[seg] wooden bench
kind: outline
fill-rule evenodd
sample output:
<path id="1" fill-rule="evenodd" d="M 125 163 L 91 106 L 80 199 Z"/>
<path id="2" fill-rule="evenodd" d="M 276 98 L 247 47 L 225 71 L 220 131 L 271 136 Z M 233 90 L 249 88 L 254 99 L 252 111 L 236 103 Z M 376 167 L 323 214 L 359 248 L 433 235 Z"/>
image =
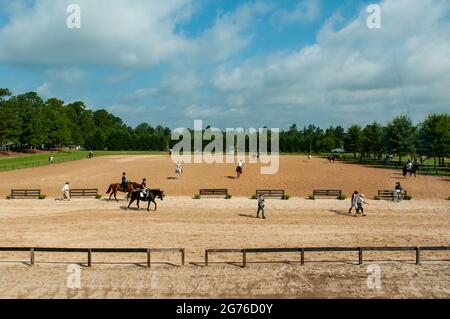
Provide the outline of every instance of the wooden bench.
<path id="1" fill-rule="evenodd" d="M 11 190 L 11 198 L 16 199 L 39 199 L 41 195 L 41 190 L 39 189 L 15 189 Z"/>
<path id="2" fill-rule="evenodd" d="M 381 200 L 394 200 L 396 191 L 386 190 L 379 190 L 378 193 L 378 198 Z M 405 190 L 403 190 L 401 194 L 403 200 L 404 199 L 405 199 L 407 195 L 407 191 Z"/>
<path id="3" fill-rule="evenodd" d="M 342 194 L 342 190 L 314 190 L 313 193 L 314 198 L 319 197 L 326 197 L 341 198 Z"/>
<path id="4" fill-rule="evenodd" d="M 257 198 L 261 194 L 268 198 L 279 198 L 283 199 L 285 195 L 285 191 L 283 190 L 257 190 L 256 192 Z"/>
<path id="5" fill-rule="evenodd" d="M 71 189 L 70 192 L 70 197 L 75 198 L 95 198 L 98 194 L 98 189 Z"/>
<path id="6" fill-rule="evenodd" d="M 199 195 L 201 196 L 199 197 L 206 196 L 216 196 L 214 197 L 223 196 L 228 196 L 228 189 L 200 189 Z"/>

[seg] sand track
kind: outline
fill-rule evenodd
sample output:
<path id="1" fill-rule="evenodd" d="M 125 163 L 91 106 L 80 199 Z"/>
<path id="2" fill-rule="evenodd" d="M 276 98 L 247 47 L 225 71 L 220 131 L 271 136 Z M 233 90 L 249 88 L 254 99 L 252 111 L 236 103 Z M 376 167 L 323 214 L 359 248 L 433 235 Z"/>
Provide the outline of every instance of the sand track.
<path id="1" fill-rule="evenodd" d="M 414 178 L 403 180 L 400 171 L 375 168 L 345 163 L 329 164 L 327 160 L 318 158 L 311 161 L 299 156 L 281 156 L 280 161 L 280 169 L 276 175 L 260 175 L 260 164 L 246 164 L 244 174 L 240 180 L 235 179 L 235 164 L 184 164 L 185 174 L 180 181 L 174 178 L 175 165 L 168 157 L 160 156 L 110 156 L 64 163 L 50 166 L 0 173 L 0 195 L 3 197 L 9 194 L 11 188 L 39 188 L 50 197 L 60 197 L 60 190 L 66 181 L 70 181 L 73 188 L 98 188 L 101 194 L 105 194 L 109 184 L 119 182 L 123 171 L 127 172 L 129 180 L 140 182 L 144 176 L 148 179 L 150 187 L 164 189 L 169 196 L 191 196 L 198 192 L 200 188 L 228 188 L 233 196 L 250 196 L 257 189 L 284 189 L 293 196 L 307 197 L 315 189 L 342 189 L 347 195 L 357 189 L 371 197 L 380 189 L 392 189 L 398 179 L 415 198 L 428 199 L 446 199 L 450 194 L 450 179 L 446 177 L 420 176 Z"/>
<path id="2" fill-rule="evenodd" d="M 0 200 L 0 246 L 89 247 L 181 247 L 186 249 L 186 267 L 173 267 L 180 262 L 178 254 L 160 254 L 154 257 L 155 267 L 149 270 L 129 263 L 145 263 L 145 256 L 137 254 L 115 255 L 95 255 L 93 269 L 82 268 L 82 289 L 78 291 L 67 290 L 67 263 L 86 263 L 86 254 L 37 254 L 38 265 L 31 268 L 21 263 L 29 258 L 28 253 L 0 253 L 0 298 L 107 298 L 222 297 L 226 298 L 271 297 L 307 298 L 316 297 L 413 298 L 450 298 L 450 257 L 448 253 L 424 253 L 422 257 L 429 261 L 420 266 L 414 266 L 414 254 L 408 253 L 365 253 L 366 265 L 358 266 L 355 253 L 325 253 L 307 254 L 307 265 L 301 268 L 297 254 L 250 255 L 248 269 L 239 268 L 242 255 L 211 255 L 211 267 L 202 267 L 205 248 L 236 248 L 322 246 L 397 246 L 450 245 L 450 202 L 443 199 L 448 196 L 448 181 L 442 178 L 420 176 L 403 182 L 415 199 L 398 203 L 371 200 L 366 219 L 346 216 L 350 201 L 301 199 L 315 188 L 341 188 L 348 194 L 355 188 L 372 195 L 379 188 L 388 188 L 397 180 L 398 172 L 340 163 L 333 165 L 319 159 L 309 162 L 300 157 L 282 157 L 279 175 L 259 176 L 257 166 L 247 166 L 243 177 L 240 181 L 226 177 L 233 174 L 234 165 L 185 165 L 186 175 L 180 180 L 167 179 L 173 176 L 174 164 L 164 157 L 122 157 L 118 156 L 60 164 L 55 166 L 0 173 L 1 182 L 0 193 L 7 194 L 10 187 L 41 187 L 50 198 L 43 200 Z M 60 181 L 70 180 L 74 187 L 100 187 L 116 180 L 124 169 L 135 180 L 144 174 L 151 182 L 151 186 L 164 188 L 169 196 L 163 201 L 158 201 L 158 213 L 133 210 L 125 212 L 126 201 L 112 201 L 87 199 L 62 202 L 51 198 L 59 196 Z M 288 201 L 267 200 L 267 221 L 255 219 L 256 201 L 247 198 L 257 188 L 284 188 L 295 197 Z M 231 200 L 217 199 L 194 200 L 190 197 L 202 187 L 228 187 L 234 196 Z M 367 289 L 367 266 L 370 262 L 381 265 L 383 285 L 381 290 Z M 157 284 L 151 281 L 157 276 Z"/>

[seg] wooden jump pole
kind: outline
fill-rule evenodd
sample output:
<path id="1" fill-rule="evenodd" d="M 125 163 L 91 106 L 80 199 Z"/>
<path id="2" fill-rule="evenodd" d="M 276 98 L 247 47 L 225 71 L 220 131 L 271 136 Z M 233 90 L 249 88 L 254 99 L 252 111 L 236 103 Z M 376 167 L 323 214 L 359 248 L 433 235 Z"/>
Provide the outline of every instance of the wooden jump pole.
<path id="1" fill-rule="evenodd" d="M 247 264 L 247 252 L 244 248 L 243 253 L 243 268 L 246 268 Z"/>
<path id="2" fill-rule="evenodd" d="M 205 267 L 209 266 L 208 265 L 208 250 L 205 250 Z"/>
<path id="3" fill-rule="evenodd" d="M 303 247 L 301 250 L 301 265 L 303 266 L 305 263 L 305 250 Z"/>
<path id="4" fill-rule="evenodd" d="M 363 263 L 363 250 L 360 246 L 358 249 L 359 255 L 359 265 L 362 265 Z"/>
<path id="5" fill-rule="evenodd" d="M 34 248 L 31 248 L 30 251 L 30 264 L 32 267 L 35 263 L 35 253 Z"/>
<path id="6" fill-rule="evenodd" d="M 416 265 L 420 265 L 421 263 L 420 248 L 418 247 L 416 247 Z"/>
<path id="7" fill-rule="evenodd" d="M 147 268 L 151 268 L 151 249 L 147 249 Z"/>

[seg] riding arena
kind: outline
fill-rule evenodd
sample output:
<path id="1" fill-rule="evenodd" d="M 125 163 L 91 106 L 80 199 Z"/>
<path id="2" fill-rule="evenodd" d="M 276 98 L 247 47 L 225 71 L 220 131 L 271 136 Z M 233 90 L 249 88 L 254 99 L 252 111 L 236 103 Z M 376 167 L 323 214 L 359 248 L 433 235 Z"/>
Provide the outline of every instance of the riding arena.
<path id="1" fill-rule="evenodd" d="M 176 174 L 174 161 L 166 155 L 112 155 L 0 173 L 0 230 L 3 235 L 0 244 L 0 297 L 66 298 L 71 297 L 105 298 L 188 298 L 195 297 L 252 298 L 281 297 L 298 298 L 321 297 L 410 298 L 449 297 L 450 267 L 450 224 L 449 177 L 421 175 L 403 177 L 402 169 L 386 169 L 362 164 L 331 160 L 327 157 L 281 156 L 278 174 L 264 175 L 260 173 L 261 163 L 249 156 L 237 174 L 237 163 L 219 164 L 183 164 L 182 174 Z M 75 292 L 66 287 L 67 265 L 80 265 L 83 287 Z M 383 277 L 382 289 L 367 289 L 368 265 L 380 266 Z M 365 216 L 347 213 L 351 205 L 351 196 L 356 189 L 366 197 Z M 125 171 L 131 193 L 118 191 L 116 201 L 109 186 L 120 182 L 121 173 Z M 159 194 L 149 206 L 138 190 L 142 178 L 147 178 L 147 189 Z M 259 193 L 265 197 L 266 220 L 255 218 Z M 398 181 L 409 196 L 398 202 L 390 198 Z M 70 181 L 72 200 L 62 200 L 61 187 Z M 141 199 L 140 210 L 135 204 Z"/>

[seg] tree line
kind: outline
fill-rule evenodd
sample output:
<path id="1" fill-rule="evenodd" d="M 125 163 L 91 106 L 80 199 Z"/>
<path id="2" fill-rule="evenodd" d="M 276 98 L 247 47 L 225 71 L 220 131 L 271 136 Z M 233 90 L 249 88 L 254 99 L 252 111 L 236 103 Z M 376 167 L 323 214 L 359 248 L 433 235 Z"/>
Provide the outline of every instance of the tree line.
<path id="1" fill-rule="evenodd" d="M 15 96 L 7 89 L 0 89 L 0 142 L 2 149 L 41 148 L 47 149 L 65 146 L 81 146 L 87 149 L 98 150 L 139 150 L 164 151 L 174 146 L 178 141 L 171 141 L 171 130 L 167 127 L 160 126 L 153 127 L 146 122 L 134 128 L 127 125 L 119 118 L 105 110 L 90 111 L 82 101 L 68 104 L 61 100 L 54 98 L 43 100 L 35 91 Z M 337 148 L 341 148 L 355 156 L 372 156 L 381 159 L 384 153 L 401 157 L 410 156 L 424 156 L 435 158 L 441 166 L 450 154 L 450 114 L 431 114 L 418 125 L 413 124 L 410 118 L 404 115 L 395 118 L 385 125 L 374 122 L 365 126 L 353 125 L 346 129 L 342 126 L 332 127 L 325 129 L 312 125 L 300 129 L 295 123 L 287 130 L 280 132 L 280 152 L 325 153 Z"/>

